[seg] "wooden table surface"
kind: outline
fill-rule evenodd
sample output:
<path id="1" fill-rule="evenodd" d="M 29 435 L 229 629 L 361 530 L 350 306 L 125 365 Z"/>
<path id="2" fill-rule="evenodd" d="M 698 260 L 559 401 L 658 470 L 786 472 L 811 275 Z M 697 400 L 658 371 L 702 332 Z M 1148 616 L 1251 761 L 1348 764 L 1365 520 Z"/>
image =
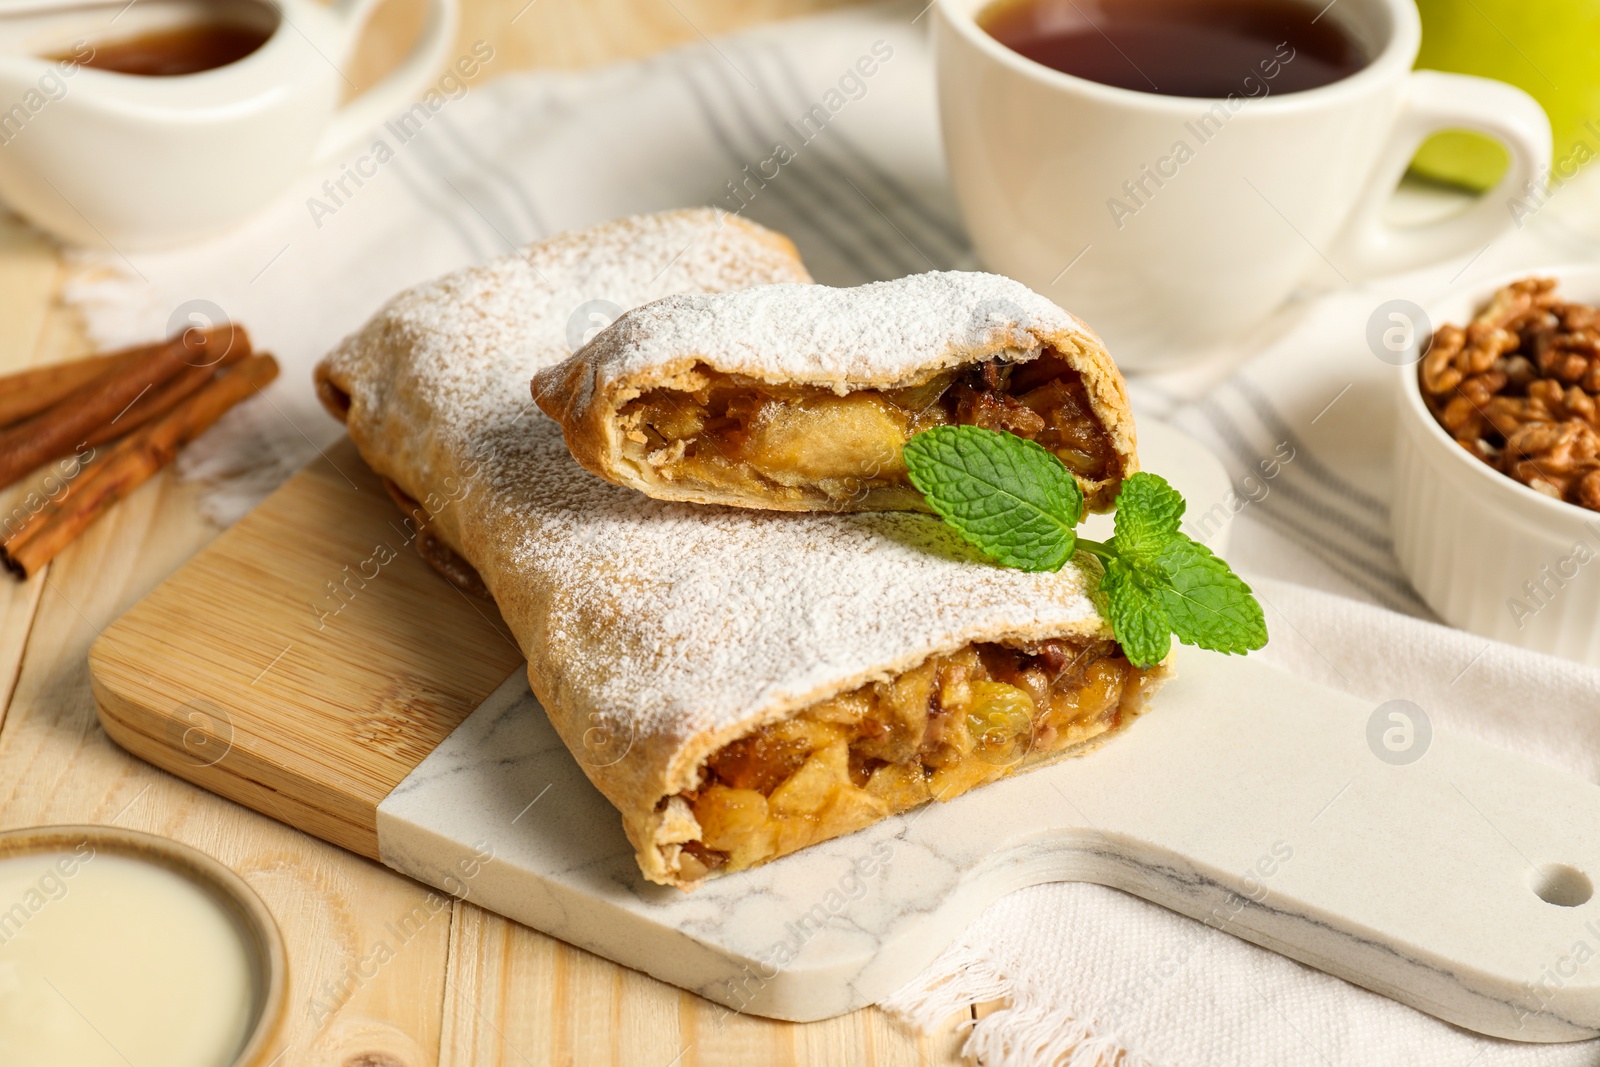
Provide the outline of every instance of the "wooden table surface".
<path id="1" fill-rule="evenodd" d="M 197 847 L 232 867 L 264 898 L 282 929 L 291 958 L 289 1006 L 274 1063 L 287 1067 L 483 1067 L 558 1064 L 678 1067 L 763 1064 L 898 1065 L 958 1063 L 959 1037 L 949 1028 L 932 1038 L 916 1038 L 875 1008 L 815 1024 L 791 1025 L 729 1014 L 718 1006 L 460 901 L 402 939 L 394 931 L 429 893 L 418 883 L 189 785 L 130 756 L 111 743 L 98 726 L 86 670 L 86 653 L 96 634 L 218 534 L 195 510 L 196 490 L 167 474 L 153 480 L 89 530 L 41 574 L 24 584 L 0 577 L 0 830 L 55 822 L 108 824 L 166 835 Z M 634 56 L 747 24 L 830 6 L 823 0 L 466 0 L 462 39 L 490 38 L 507 61 L 495 68 L 581 65 Z M 57 246 L 11 216 L 0 214 L 0 371 L 74 357 L 88 348 L 75 315 L 58 300 L 63 268 Z M 399 5 L 381 16 L 351 74 L 366 83 L 401 49 L 416 19 Z M 0 494 L 5 512 L 21 505 L 29 485 Z"/>

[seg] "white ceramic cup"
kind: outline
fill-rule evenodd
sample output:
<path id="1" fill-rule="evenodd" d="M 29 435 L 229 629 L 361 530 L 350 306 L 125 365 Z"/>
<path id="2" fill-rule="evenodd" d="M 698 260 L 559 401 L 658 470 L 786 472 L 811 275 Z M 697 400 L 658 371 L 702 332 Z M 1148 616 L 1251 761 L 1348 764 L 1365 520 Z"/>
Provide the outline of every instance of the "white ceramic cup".
<path id="1" fill-rule="evenodd" d="M 207 236 L 236 224 L 274 199 L 312 163 L 348 150 L 363 134 L 413 101 L 431 79 L 438 77 L 455 29 L 457 0 L 430 0 L 423 30 L 411 54 L 378 85 L 340 107 L 348 82 L 342 71 L 377 0 L 157 0 L 66 6 L 58 2 L 8 6 L 0 16 L 0 197 L 35 224 L 71 242 L 131 250 L 172 245 Z M 271 32 L 259 49 L 233 64 L 188 75 L 161 77 L 124 74 L 40 58 L 92 45 L 219 18 Z"/>
<path id="2" fill-rule="evenodd" d="M 991 37 L 976 20 L 992 0 L 936 0 L 935 50 L 945 152 L 963 216 L 985 266 L 1016 278 L 1088 320 L 1123 366 L 1139 370 L 1179 361 L 1260 321 L 1316 268 L 1350 282 L 1480 248 L 1513 223 L 1507 204 L 1512 192 L 1548 173 L 1551 134 L 1546 116 L 1532 97 L 1504 83 L 1467 76 L 1412 70 L 1421 30 L 1412 0 L 1343 0 L 1325 10 L 1371 59 L 1348 78 L 1312 90 L 1276 94 L 1265 69 L 1240 70 L 1238 94 L 1227 100 L 1174 97 L 1105 86 L 1032 62 Z M 1430 134 L 1447 127 L 1482 131 L 1508 147 L 1512 162 L 1500 185 L 1458 216 L 1412 228 L 1397 228 L 1383 221 L 1384 208 L 1416 148 Z"/>

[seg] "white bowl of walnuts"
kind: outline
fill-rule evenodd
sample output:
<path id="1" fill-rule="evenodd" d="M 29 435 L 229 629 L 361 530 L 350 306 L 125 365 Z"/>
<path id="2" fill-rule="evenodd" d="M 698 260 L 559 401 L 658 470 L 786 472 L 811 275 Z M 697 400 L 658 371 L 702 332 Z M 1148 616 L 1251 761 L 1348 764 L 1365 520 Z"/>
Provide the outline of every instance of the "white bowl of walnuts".
<path id="1" fill-rule="evenodd" d="M 1420 359 L 1402 368 L 1392 524 L 1395 547 L 1403 568 L 1422 598 L 1449 624 L 1490 638 L 1600 666 L 1600 267 L 1578 266 L 1520 273 L 1443 298 L 1427 310 L 1434 334 L 1419 336 Z"/>

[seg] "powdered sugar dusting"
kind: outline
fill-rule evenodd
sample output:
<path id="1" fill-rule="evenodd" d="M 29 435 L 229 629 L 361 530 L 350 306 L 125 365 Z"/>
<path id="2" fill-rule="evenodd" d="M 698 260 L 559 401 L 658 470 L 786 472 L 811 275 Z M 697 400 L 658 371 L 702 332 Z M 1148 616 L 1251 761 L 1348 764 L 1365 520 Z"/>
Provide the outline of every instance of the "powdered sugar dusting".
<path id="1" fill-rule="evenodd" d="M 974 349 L 992 351 L 1007 347 L 1029 353 L 1066 336 L 1088 340 L 1093 336 L 1079 320 L 1018 282 L 1002 276 L 975 272 L 931 272 L 850 288 L 794 284 L 733 292 L 674 296 L 631 311 L 576 356 L 593 364 L 593 387 L 604 395 L 614 383 L 696 358 L 715 369 L 774 382 L 832 386 L 838 389 L 915 383 L 936 371 L 970 362 Z"/>
<path id="2" fill-rule="evenodd" d="M 590 476 L 571 459 L 558 426 L 531 405 L 530 375 L 568 356 L 567 323 L 573 309 L 598 298 L 629 307 L 673 293 L 805 280 L 803 269 L 763 231 L 698 211 L 646 217 L 547 242 L 522 255 L 463 271 L 402 294 L 327 359 L 328 375 L 353 396 L 348 428 L 369 461 L 431 507 L 444 533 L 481 572 L 529 659 L 535 690 L 579 759 L 586 730 L 634 738 L 628 758 L 654 761 L 629 773 L 590 774 L 611 797 L 646 784 L 659 796 L 682 786 L 668 781 L 671 758 L 692 736 L 750 725 L 976 640 L 1029 640 L 1067 632 L 1106 634 L 1076 570 L 1032 575 L 987 564 L 936 519 L 914 514 L 794 515 L 661 502 Z"/>

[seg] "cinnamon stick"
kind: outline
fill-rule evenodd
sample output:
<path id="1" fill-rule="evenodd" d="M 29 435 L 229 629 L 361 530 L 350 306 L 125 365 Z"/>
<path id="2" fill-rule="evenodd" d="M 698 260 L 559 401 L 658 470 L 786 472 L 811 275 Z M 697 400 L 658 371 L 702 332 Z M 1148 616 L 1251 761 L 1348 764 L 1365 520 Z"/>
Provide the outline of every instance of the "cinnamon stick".
<path id="1" fill-rule="evenodd" d="M 147 345 L 17 372 L 0 378 L 0 428 L 48 409 L 73 391 L 93 380 L 127 365 L 154 347 Z"/>
<path id="2" fill-rule="evenodd" d="M 216 375 L 217 370 L 230 365 L 251 354 L 246 345 L 237 345 L 223 355 L 218 364 L 187 368 L 159 388 L 147 392 L 111 421 L 90 434 L 85 443 L 91 446 L 98 445 L 127 433 L 171 411 L 185 399 L 209 383 Z"/>
<path id="3" fill-rule="evenodd" d="M 148 392 L 155 390 L 188 368 L 216 364 L 231 347 L 249 344 L 243 329 L 229 324 L 205 329 L 192 329 L 148 349 L 129 362 L 79 386 L 50 407 L 0 431 L 0 489 L 45 463 L 69 455 Z"/>
<path id="4" fill-rule="evenodd" d="M 89 464 L 65 493 L 33 516 L 0 547 L 0 561 L 18 577 L 29 578 L 51 560 L 85 528 L 168 464 L 182 447 L 205 432 L 230 408 L 258 391 L 277 377 L 278 365 L 270 355 L 252 355 L 216 376 L 211 382 L 160 417 L 120 439 L 93 463 Z"/>

